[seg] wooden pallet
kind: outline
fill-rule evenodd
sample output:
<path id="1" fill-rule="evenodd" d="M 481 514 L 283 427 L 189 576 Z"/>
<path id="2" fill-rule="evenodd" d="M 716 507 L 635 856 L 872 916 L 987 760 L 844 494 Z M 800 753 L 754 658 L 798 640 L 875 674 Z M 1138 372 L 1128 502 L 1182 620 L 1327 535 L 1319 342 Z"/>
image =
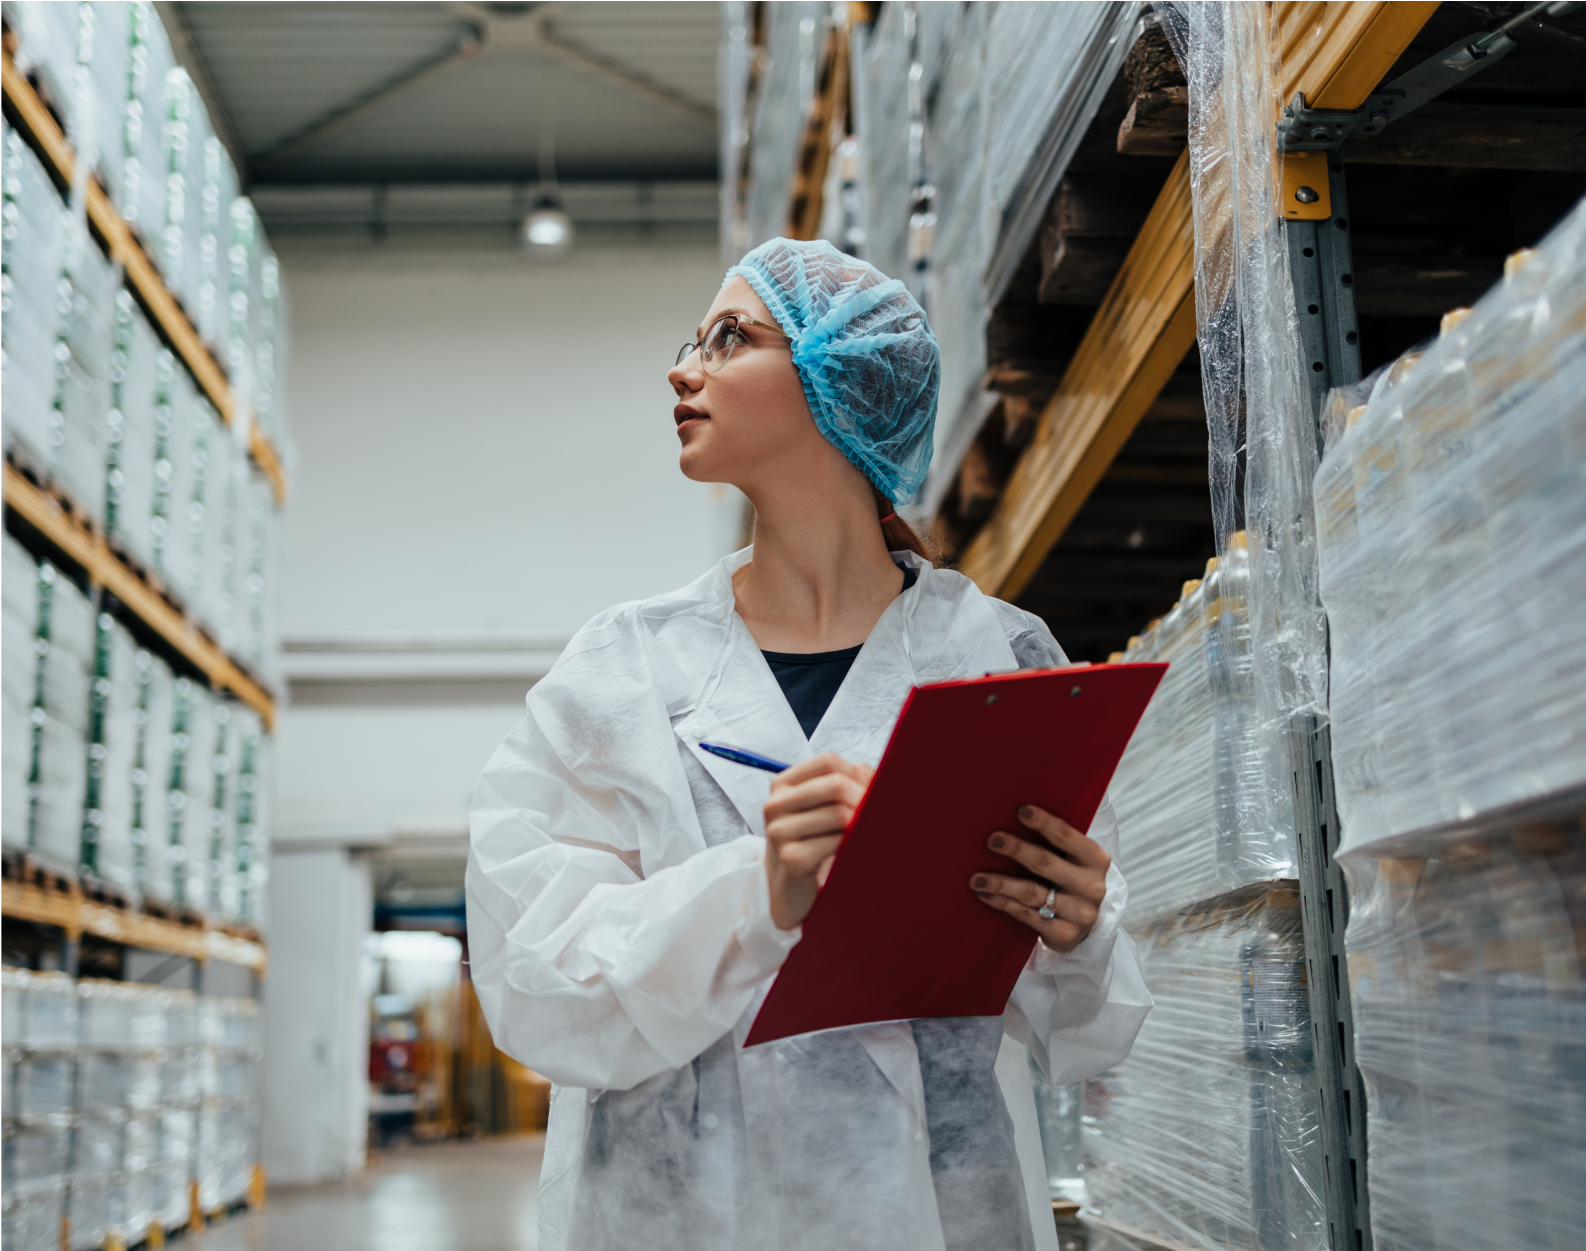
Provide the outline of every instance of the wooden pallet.
<path id="1" fill-rule="evenodd" d="M 95 882 L 86 883 L 44 866 L 25 853 L 12 851 L 0 858 L 0 911 L 6 918 L 59 927 L 73 940 L 88 934 L 110 942 L 183 956 L 201 962 L 216 959 L 250 968 L 262 976 L 268 968 L 267 948 L 256 930 L 238 924 L 213 920 L 181 906 L 153 904 L 135 906 L 123 893 Z"/>

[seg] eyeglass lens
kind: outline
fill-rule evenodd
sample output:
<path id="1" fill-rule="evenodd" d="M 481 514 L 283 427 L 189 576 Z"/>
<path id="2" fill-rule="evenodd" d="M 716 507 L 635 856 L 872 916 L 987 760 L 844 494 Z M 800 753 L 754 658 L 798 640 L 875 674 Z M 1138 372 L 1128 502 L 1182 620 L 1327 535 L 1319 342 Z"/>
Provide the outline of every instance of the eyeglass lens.
<path id="1" fill-rule="evenodd" d="M 702 342 L 682 345 L 674 364 L 682 364 L 696 349 L 702 352 L 702 364 L 706 371 L 712 373 L 719 372 L 727 362 L 737 342 L 738 318 L 730 316 L 721 318 L 710 327 Z"/>

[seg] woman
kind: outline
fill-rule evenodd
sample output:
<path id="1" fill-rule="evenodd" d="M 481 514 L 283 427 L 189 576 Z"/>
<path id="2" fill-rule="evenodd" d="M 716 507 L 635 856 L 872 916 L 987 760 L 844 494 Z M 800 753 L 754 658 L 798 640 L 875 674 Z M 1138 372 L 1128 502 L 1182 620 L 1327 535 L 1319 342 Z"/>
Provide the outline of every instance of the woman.
<path id="1" fill-rule="evenodd" d="M 1022 812 L 1027 828 L 987 840 L 1041 880 L 982 874 L 964 887 L 1031 926 L 1031 957 L 1003 1017 L 898 1022 L 830 1031 L 743 1049 L 745 1035 L 806 914 L 911 685 L 1066 660 L 1042 622 L 934 566 L 892 506 L 916 492 L 929 461 L 939 375 L 936 342 L 907 288 L 826 244 L 772 240 L 734 266 L 696 336 L 669 373 L 685 476 L 737 485 L 755 506 L 754 543 L 680 591 L 610 609 L 586 625 L 527 699 L 528 713 L 490 760 L 474 800 L 467 898 L 473 979 L 497 1045 L 556 1083 L 540 1193 L 542 1249 L 938 1248 L 947 1251 L 1054 1246 L 1050 1221 L 1034 1226 L 1010 1116 L 995 1067 L 1004 1034 L 1028 1046 L 1055 1083 L 1075 1082 L 1123 1058 L 1149 1006 L 1130 942 L 1118 927 L 1125 885 L 1109 857 L 1117 827 L 1105 805 L 1087 837 L 1037 809 Z M 701 741 L 729 742 L 799 763 L 775 778 L 701 751 Z M 876 907 L 896 915 L 900 943 L 921 923 L 904 898 L 877 898 Z M 1029 1118 L 1028 1074 L 1014 1068 L 1014 1110 Z"/>

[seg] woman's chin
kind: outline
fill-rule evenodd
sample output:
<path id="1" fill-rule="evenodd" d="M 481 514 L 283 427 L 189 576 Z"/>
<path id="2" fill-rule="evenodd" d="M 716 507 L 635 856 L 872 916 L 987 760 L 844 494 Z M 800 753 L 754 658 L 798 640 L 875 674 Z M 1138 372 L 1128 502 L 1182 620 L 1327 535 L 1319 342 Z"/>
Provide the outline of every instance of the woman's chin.
<path id="1" fill-rule="evenodd" d="M 720 477 L 713 473 L 712 458 L 699 446 L 697 440 L 683 445 L 679 455 L 679 467 L 684 476 L 690 480 L 704 482 L 721 481 Z"/>

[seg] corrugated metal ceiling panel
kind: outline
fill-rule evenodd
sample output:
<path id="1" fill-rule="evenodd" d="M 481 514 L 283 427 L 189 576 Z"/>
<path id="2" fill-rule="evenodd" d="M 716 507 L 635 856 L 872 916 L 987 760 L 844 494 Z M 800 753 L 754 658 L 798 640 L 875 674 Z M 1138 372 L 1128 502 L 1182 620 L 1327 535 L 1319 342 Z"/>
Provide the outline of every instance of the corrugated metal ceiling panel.
<path id="1" fill-rule="evenodd" d="M 558 174 L 570 178 L 713 178 L 718 147 L 713 122 L 719 11 L 710 3 L 612 3 L 539 6 L 414 3 L 238 3 L 181 3 L 179 10 L 259 180 L 299 182 L 533 177 L 542 118 L 553 112 Z M 447 66 L 269 165 L 258 163 L 273 147 L 406 74 L 445 55 L 476 28 L 486 33 L 482 51 Z M 537 45 L 533 21 L 548 22 L 552 40 L 571 44 L 571 54 Z M 684 99 L 669 104 L 667 91 Z"/>

